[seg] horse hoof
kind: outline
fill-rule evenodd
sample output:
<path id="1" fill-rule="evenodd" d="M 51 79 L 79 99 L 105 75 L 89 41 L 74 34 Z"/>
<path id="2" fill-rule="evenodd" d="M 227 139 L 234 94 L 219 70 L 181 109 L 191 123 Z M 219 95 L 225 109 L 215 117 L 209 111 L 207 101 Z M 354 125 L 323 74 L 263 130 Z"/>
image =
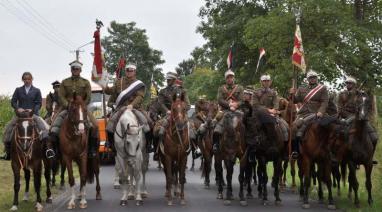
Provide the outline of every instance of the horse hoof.
<path id="1" fill-rule="evenodd" d="M 280 206 L 281 204 L 281 200 L 275 200 L 275 204 L 276 206 Z"/>
<path id="2" fill-rule="evenodd" d="M 35 207 L 36 211 L 38 212 L 42 212 L 43 210 L 43 206 L 39 203 L 37 203 Z"/>
<path id="3" fill-rule="evenodd" d="M 205 189 L 209 190 L 210 189 L 210 185 L 205 185 L 204 188 Z"/>
<path id="4" fill-rule="evenodd" d="M 52 197 L 50 197 L 46 199 L 46 203 L 49 204 L 53 203 L 52 202 Z"/>
<path id="5" fill-rule="evenodd" d="M 79 206 L 79 208 L 84 209 L 88 208 L 87 207 L 87 203 L 80 203 Z"/>
<path id="6" fill-rule="evenodd" d="M 217 199 L 223 199 L 223 194 L 219 193 L 217 197 Z"/>
<path id="7" fill-rule="evenodd" d="M 136 206 L 140 206 L 144 203 L 143 202 L 142 200 L 138 200 L 137 202 L 136 200 Z"/>
<path id="8" fill-rule="evenodd" d="M 180 203 L 180 204 L 184 206 L 185 204 L 186 206 L 186 202 L 183 198 Z"/>
<path id="9" fill-rule="evenodd" d="M 246 200 L 242 200 L 244 201 L 240 201 L 240 205 L 243 206 L 248 206 L 248 204 Z"/>
<path id="10" fill-rule="evenodd" d="M 265 206 L 269 205 L 269 201 L 267 200 L 263 200 L 263 206 Z"/>
<path id="11" fill-rule="evenodd" d="M 69 203 L 67 207 L 68 211 L 69 210 L 75 209 L 76 205 L 75 207 L 75 203 Z"/>
<path id="12" fill-rule="evenodd" d="M 247 194 L 246 197 L 248 199 L 253 199 L 255 197 L 251 194 Z"/>
<path id="13" fill-rule="evenodd" d="M 116 184 L 112 187 L 115 189 L 120 189 L 121 186 L 118 184 Z"/>
<path id="14" fill-rule="evenodd" d="M 135 199 L 134 195 L 128 195 L 128 200 L 134 200 Z"/>
<path id="15" fill-rule="evenodd" d="M 96 196 L 96 200 L 102 200 L 102 195 L 101 194 L 97 194 Z"/>
<path id="16" fill-rule="evenodd" d="M 224 205 L 226 206 L 230 206 L 231 204 L 231 200 L 224 200 Z"/>
<path id="17" fill-rule="evenodd" d="M 309 209 L 310 208 L 310 204 L 308 203 L 306 203 L 302 205 L 302 208 L 305 209 Z"/>
<path id="18" fill-rule="evenodd" d="M 172 206 L 173 204 L 173 203 L 170 199 L 167 203 L 167 206 Z"/>
<path id="19" fill-rule="evenodd" d="M 334 204 L 330 204 L 327 206 L 328 210 L 336 210 L 336 206 Z"/>
<path id="20" fill-rule="evenodd" d="M 11 211 L 17 211 L 18 209 L 19 208 L 15 205 L 13 205 L 10 210 Z"/>
<path id="21" fill-rule="evenodd" d="M 25 193 L 23 199 L 23 201 L 27 202 L 28 200 L 29 202 L 29 193 Z"/>
<path id="22" fill-rule="evenodd" d="M 126 206 L 127 204 L 127 200 L 120 200 L 120 205 L 122 206 Z"/>
<path id="23" fill-rule="evenodd" d="M 141 195 L 142 198 L 148 198 L 148 192 L 144 191 L 146 192 L 142 192 Z"/>

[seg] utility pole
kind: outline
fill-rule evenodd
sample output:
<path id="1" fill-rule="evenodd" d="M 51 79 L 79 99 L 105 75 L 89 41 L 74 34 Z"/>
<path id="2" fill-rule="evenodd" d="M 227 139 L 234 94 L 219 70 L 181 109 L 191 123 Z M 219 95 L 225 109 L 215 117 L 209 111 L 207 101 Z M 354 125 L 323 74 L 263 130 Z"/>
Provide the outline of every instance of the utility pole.
<path id="1" fill-rule="evenodd" d="M 87 43 L 80 46 L 75 50 L 71 51 L 71 53 L 75 53 L 76 55 L 76 60 L 79 61 L 80 56 L 80 52 L 84 52 L 85 51 L 80 49 L 86 46 L 94 43 L 94 41 L 91 41 Z"/>

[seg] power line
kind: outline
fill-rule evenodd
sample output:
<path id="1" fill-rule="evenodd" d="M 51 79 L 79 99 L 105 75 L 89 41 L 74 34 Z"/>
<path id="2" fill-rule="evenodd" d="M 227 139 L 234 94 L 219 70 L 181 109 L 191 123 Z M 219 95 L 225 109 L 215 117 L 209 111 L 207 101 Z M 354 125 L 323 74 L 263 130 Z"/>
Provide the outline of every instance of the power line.
<path id="1" fill-rule="evenodd" d="M 53 33 L 59 38 L 71 46 L 76 46 L 76 44 L 69 39 L 63 34 L 53 25 L 48 21 L 35 9 L 25 0 L 21 0 L 21 2 L 18 0 L 16 0 L 18 3 L 20 5 L 30 14 L 34 17 L 37 18 L 35 19 Z"/>
<path id="2" fill-rule="evenodd" d="M 9 12 L 13 15 L 17 17 L 20 21 L 27 25 L 35 31 L 49 40 L 58 46 L 62 48 L 67 51 L 70 51 L 71 47 L 67 44 L 61 42 L 63 41 L 58 40 L 50 34 L 43 28 L 37 24 L 26 15 L 22 11 L 7 0 L 0 2 L 1 7 L 2 6 Z"/>

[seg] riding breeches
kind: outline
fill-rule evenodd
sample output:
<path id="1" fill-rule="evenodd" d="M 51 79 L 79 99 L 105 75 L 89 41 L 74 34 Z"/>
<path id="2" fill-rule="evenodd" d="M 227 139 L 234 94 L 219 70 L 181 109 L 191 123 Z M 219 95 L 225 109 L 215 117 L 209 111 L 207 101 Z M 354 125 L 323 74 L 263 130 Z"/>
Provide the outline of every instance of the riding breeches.
<path id="1" fill-rule="evenodd" d="M 302 137 L 307 127 L 307 124 L 316 117 L 316 114 L 307 114 L 309 115 L 301 116 L 297 116 L 295 121 L 293 123 L 292 133 L 297 137 Z"/>
<path id="2" fill-rule="evenodd" d="M 37 129 L 39 133 L 40 139 L 42 140 L 48 137 L 48 135 L 49 125 L 40 117 L 36 115 L 33 115 L 33 120 L 36 124 Z M 11 142 L 14 131 L 14 127 L 15 127 L 17 121 L 17 117 L 13 117 L 11 121 L 6 125 L 3 136 L 3 140 L 4 144 L 9 143 Z"/>

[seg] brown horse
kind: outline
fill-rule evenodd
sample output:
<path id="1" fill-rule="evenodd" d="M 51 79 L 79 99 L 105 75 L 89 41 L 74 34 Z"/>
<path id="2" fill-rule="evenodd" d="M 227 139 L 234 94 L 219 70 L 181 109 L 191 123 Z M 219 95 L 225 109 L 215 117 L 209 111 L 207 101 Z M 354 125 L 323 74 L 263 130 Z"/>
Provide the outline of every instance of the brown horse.
<path id="1" fill-rule="evenodd" d="M 168 121 L 169 123 L 168 127 L 166 128 L 164 140 L 160 147 L 160 158 L 162 162 L 164 167 L 164 171 L 166 178 L 166 191 L 165 195 L 167 198 L 167 203 L 169 206 L 173 204 L 173 199 L 171 191 L 172 185 L 175 185 L 175 195 L 179 194 L 178 189 L 178 184 L 180 184 L 180 196 L 181 204 L 185 205 L 186 203 L 184 195 L 184 185 L 186 181 L 185 173 L 187 162 L 187 156 L 190 149 L 190 144 L 188 132 L 188 122 L 186 110 L 187 104 L 186 106 L 184 93 L 176 93 L 173 97 L 173 102 L 171 106 L 171 114 Z"/>
<path id="2" fill-rule="evenodd" d="M 296 164 L 296 160 L 290 157 L 289 148 L 289 143 L 284 150 L 285 150 L 284 154 L 281 177 L 280 178 L 280 188 L 283 189 L 286 187 L 286 181 L 287 179 L 286 174 L 289 162 L 291 168 L 290 172 L 292 179 L 292 184 L 291 186 L 292 190 L 296 190 L 296 183 L 295 178 L 296 172 L 295 168 Z M 290 138 L 292 134 L 291 131 L 291 127 L 293 122 L 296 118 L 297 111 L 297 107 L 296 104 L 291 104 L 288 100 L 284 98 L 280 98 L 279 105 L 280 114 L 281 118 L 285 120 L 288 123 L 289 127 L 289 136 Z"/>
<path id="3" fill-rule="evenodd" d="M 210 176 L 212 161 L 213 153 L 212 149 L 213 145 L 213 130 L 214 128 L 212 120 L 216 115 L 218 111 L 218 104 L 215 102 L 207 102 L 206 109 L 206 119 L 204 123 L 205 125 L 205 133 L 202 137 L 198 137 L 198 146 L 199 146 L 203 156 L 203 162 L 202 177 L 204 177 L 204 184 L 206 189 L 210 189 Z"/>
<path id="4" fill-rule="evenodd" d="M 74 189 L 74 182 L 72 161 L 76 162 L 79 168 L 80 178 L 80 193 L 81 199 L 80 204 L 80 208 L 86 208 L 87 204 L 85 190 L 86 180 L 91 184 L 94 180 L 94 175 L 96 178 L 96 192 L 97 190 L 96 198 L 97 200 L 101 199 L 99 180 L 98 176 L 99 172 L 99 163 L 97 163 L 98 157 L 92 158 L 88 156 L 88 130 L 85 126 L 87 119 L 87 109 L 82 97 L 74 94 L 73 99 L 69 104 L 68 109 L 68 115 L 64 120 L 61 127 L 59 136 L 60 142 L 60 149 L 67 168 L 70 187 L 71 187 L 71 198 L 67 207 L 69 209 L 74 209 L 76 204 L 75 203 L 76 195 Z"/>
<path id="5" fill-rule="evenodd" d="M 42 211 L 43 207 L 41 203 L 40 189 L 41 187 L 42 161 L 44 161 L 45 169 L 45 178 L 47 186 L 47 204 L 52 202 L 50 187 L 50 178 L 49 165 L 44 157 L 44 147 L 43 143 L 40 139 L 32 117 L 33 115 L 33 111 L 26 111 L 21 113 L 17 113 L 18 118 L 16 124 L 14 135 L 11 145 L 11 164 L 14 177 L 14 196 L 13 205 L 11 209 L 13 211 L 17 210 L 18 202 L 18 195 L 20 188 L 20 170 L 23 169 L 25 174 L 26 187 L 25 191 L 24 200 L 29 200 L 29 194 L 30 169 L 33 169 L 34 185 L 37 197 L 36 201 L 37 201 L 35 208 L 38 211 Z"/>
<path id="6" fill-rule="evenodd" d="M 232 177 L 235 163 L 237 158 L 240 159 L 240 173 L 239 177 L 240 187 L 242 188 L 244 184 L 244 174 L 245 170 L 244 161 L 243 161 L 246 148 L 244 137 L 244 126 L 242 122 L 242 115 L 238 112 L 227 111 L 223 117 L 223 134 L 222 134 L 219 147 L 220 147 L 220 151 L 215 155 L 215 168 L 218 185 L 218 199 L 223 199 L 223 176 L 221 164 L 221 161 L 223 161 L 227 171 L 226 176 L 227 185 L 226 190 L 226 195 L 224 203 L 226 205 L 230 205 L 233 199 L 232 188 Z M 240 203 L 243 205 L 247 205 L 244 195 L 240 195 Z"/>
<path id="7" fill-rule="evenodd" d="M 317 174 L 318 174 L 319 189 L 318 193 L 320 202 L 324 201 L 323 200 L 323 194 L 322 189 L 321 182 L 325 182 L 327 186 L 328 192 L 328 209 L 335 209 L 334 201 L 332 195 L 331 167 L 330 149 L 331 132 L 333 132 L 334 127 L 332 121 L 337 120 L 334 118 L 331 120 L 330 117 L 314 120 L 309 124 L 305 133 L 303 137 L 302 143 L 300 144 L 301 154 L 301 169 L 300 169 L 303 179 L 300 179 L 301 186 L 300 190 L 300 194 L 303 199 L 303 208 L 310 208 L 309 199 L 309 189 L 311 181 L 312 171 L 314 168 L 314 164 L 317 164 L 318 170 Z"/>

